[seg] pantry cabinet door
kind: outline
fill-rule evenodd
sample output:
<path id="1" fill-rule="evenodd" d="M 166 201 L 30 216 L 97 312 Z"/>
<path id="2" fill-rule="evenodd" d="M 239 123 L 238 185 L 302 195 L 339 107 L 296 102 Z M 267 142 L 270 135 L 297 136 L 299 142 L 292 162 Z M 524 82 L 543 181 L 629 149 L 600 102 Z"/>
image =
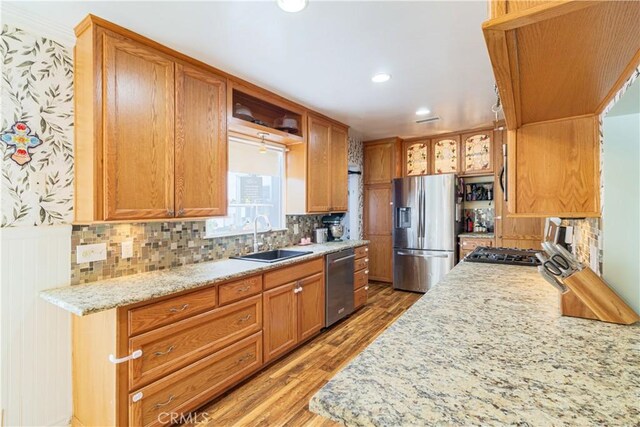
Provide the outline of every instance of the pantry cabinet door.
<path id="1" fill-rule="evenodd" d="M 335 212 L 348 211 L 348 145 L 347 130 L 340 127 L 332 126 L 331 131 L 331 142 L 330 146 L 331 156 L 331 211 Z"/>
<path id="2" fill-rule="evenodd" d="M 114 37 L 104 34 L 103 54 L 104 68 L 103 80 L 104 84 L 103 115 L 104 119 L 105 187 L 105 215 L 107 220 L 165 218 L 174 217 L 174 63 L 172 59 L 151 48 L 133 41 Z"/>
<path id="3" fill-rule="evenodd" d="M 483 131 L 462 135 L 463 159 L 463 175 L 483 175 L 493 173 L 493 131 Z"/>
<path id="4" fill-rule="evenodd" d="M 331 170 L 330 161 L 331 157 L 330 152 L 331 124 L 327 121 L 309 115 L 308 162 L 308 189 L 307 210 L 309 213 L 318 212 L 329 212 L 331 209 L 331 181 L 330 176 Z"/>
<path id="5" fill-rule="evenodd" d="M 204 71 L 189 65 L 176 64 L 176 97 L 175 200 L 177 217 L 197 217 L 225 215 L 227 206 L 227 129 L 226 104 L 226 80 L 212 73 Z"/>

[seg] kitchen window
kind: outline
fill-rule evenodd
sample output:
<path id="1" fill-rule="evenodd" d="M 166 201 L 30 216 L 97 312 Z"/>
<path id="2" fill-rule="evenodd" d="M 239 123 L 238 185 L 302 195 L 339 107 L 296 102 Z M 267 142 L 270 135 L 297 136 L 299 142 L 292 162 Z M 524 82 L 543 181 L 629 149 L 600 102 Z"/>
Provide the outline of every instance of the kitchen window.
<path id="1" fill-rule="evenodd" d="M 285 173 L 285 147 L 277 145 L 268 145 L 238 138 L 230 137 L 228 147 L 228 215 L 224 217 L 218 217 L 207 220 L 206 227 L 206 238 L 250 233 L 253 232 L 253 220 L 258 215 L 264 215 L 269 219 L 272 229 L 285 229 L 284 201 Z M 264 231 L 266 227 L 264 221 L 260 219 L 258 231 Z"/>

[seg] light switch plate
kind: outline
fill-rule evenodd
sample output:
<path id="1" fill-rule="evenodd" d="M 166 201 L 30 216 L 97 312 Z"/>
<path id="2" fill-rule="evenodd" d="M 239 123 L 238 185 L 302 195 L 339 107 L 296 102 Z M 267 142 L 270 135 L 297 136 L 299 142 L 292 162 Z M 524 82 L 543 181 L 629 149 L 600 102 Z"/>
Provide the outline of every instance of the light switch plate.
<path id="1" fill-rule="evenodd" d="M 293 233 L 295 234 L 299 234 L 299 224 L 295 223 L 293 226 Z"/>
<path id="2" fill-rule="evenodd" d="M 98 243 L 100 244 L 80 245 L 76 247 L 77 259 L 77 264 L 99 261 L 107 259 L 107 248 L 106 243 Z"/>
<path id="3" fill-rule="evenodd" d="M 121 257 L 124 259 L 132 258 L 133 256 L 133 241 L 129 240 L 131 241 L 123 241 L 121 245 Z"/>
<path id="4" fill-rule="evenodd" d="M 598 260 L 599 252 L 598 247 L 594 245 L 590 245 L 590 269 L 597 273 L 599 270 L 599 264 Z"/>

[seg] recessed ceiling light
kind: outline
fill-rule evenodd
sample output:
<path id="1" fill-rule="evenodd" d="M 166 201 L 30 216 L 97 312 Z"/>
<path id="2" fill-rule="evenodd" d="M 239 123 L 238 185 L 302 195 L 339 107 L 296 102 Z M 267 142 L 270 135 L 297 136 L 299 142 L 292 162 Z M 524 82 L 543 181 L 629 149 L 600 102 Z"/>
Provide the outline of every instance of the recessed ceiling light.
<path id="1" fill-rule="evenodd" d="M 284 11 L 293 13 L 303 11 L 301 10 L 305 9 L 308 3 L 308 0 L 277 0 L 278 6 Z"/>
<path id="2" fill-rule="evenodd" d="M 373 76 L 371 80 L 374 82 L 379 83 L 385 82 L 389 80 L 390 80 L 391 76 L 390 74 L 384 73 L 378 73 Z"/>
<path id="3" fill-rule="evenodd" d="M 427 115 L 431 113 L 431 112 L 429 109 L 425 108 L 421 108 L 417 110 L 415 114 L 419 116 Z"/>

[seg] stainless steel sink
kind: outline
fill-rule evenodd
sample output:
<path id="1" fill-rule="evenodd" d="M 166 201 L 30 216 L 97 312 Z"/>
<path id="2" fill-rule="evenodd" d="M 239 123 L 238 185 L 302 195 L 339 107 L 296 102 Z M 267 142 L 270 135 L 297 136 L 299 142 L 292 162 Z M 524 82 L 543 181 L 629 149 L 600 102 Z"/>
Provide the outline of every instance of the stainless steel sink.
<path id="1" fill-rule="evenodd" d="M 235 259 L 244 260 L 267 263 L 272 263 L 309 254 L 314 253 L 310 251 L 302 251 L 282 250 L 274 250 L 262 252 L 259 252 L 241 256 L 234 256 L 230 258 Z"/>

